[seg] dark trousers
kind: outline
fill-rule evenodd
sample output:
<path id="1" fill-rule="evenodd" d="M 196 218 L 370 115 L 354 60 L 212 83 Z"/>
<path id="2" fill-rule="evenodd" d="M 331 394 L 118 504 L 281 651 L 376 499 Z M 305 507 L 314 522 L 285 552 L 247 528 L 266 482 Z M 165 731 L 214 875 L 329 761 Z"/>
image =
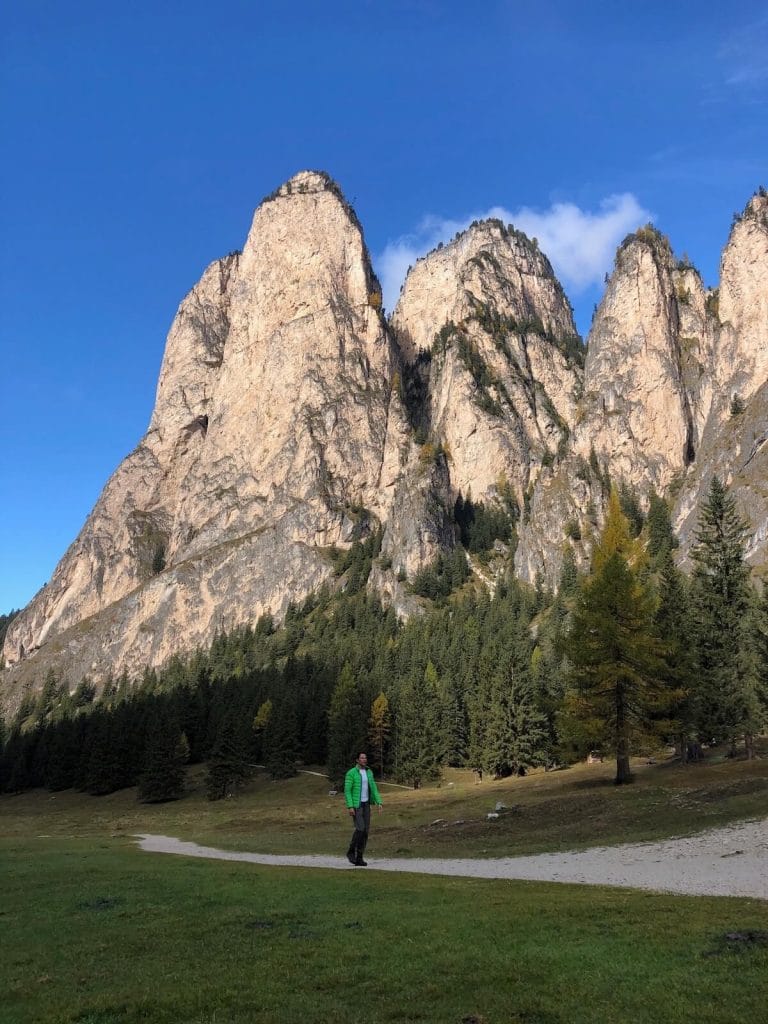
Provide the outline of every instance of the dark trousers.
<path id="1" fill-rule="evenodd" d="M 359 807 L 355 809 L 354 820 L 355 828 L 350 845 L 350 852 L 362 857 L 364 853 L 367 843 L 370 825 L 370 802 L 366 801 L 361 803 Z"/>

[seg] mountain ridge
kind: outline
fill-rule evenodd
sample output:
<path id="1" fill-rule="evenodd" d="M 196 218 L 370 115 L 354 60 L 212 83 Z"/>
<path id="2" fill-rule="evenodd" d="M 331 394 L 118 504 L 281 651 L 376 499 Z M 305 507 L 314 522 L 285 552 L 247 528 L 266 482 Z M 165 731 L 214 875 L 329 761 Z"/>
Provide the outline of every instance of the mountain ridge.
<path id="1" fill-rule="evenodd" d="M 419 609 L 408 584 L 416 572 L 459 543 L 453 505 L 460 496 L 515 509 L 514 572 L 523 579 L 556 581 L 565 543 L 583 563 L 602 509 L 605 473 L 635 488 L 642 503 L 652 488 L 673 496 L 685 560 L 698 499 L 715 471 L 735 482 L 737 498 L 753 529 L 752 562 L 763 565 L 768 542 L 764 494 L 768 445 L 759 445 L 768 387 L 768 196 L 756 192 L 733 227 L 723 252 L 719 290 L 706 291 L 695 269 L 677 261 L 664 237 L 646 226 L 624 240 L 584 348 L 575 329 L 571 306 L 545 255 L 524 235 L 494 219 L 475 223 L 412 266 L 388 322 L 360 223 L 335 181 L 323 172 L 299 172 L 258 205 L 242 252 L 213 261 L 183 300 L 169 332 L 149 428 L 135 450 L 118 466 L 50 581 L 8 627 L 0 689 L 6 699 L 55 663 L 72 681 L 161 663 L 174 652 L 209 640 L 216 628 L 253 621 L 265 611 L 279 619 L 287 607 L 333 577 L 328 552 L 381 532 L 381 556 L 369 583 L 406 615 Z"/>

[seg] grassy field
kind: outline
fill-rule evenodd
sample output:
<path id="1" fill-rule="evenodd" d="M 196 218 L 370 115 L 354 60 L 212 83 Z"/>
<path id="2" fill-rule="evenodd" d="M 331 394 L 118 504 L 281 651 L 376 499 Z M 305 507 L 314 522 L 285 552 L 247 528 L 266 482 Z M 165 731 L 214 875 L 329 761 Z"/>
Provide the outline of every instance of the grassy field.
<path id="1" fill-rule="evenodd" d="M 578 765 L 563 771 L 534 773 L 525 778 L 477 782 L 471 772 L 448 771 L 441 786 L 415 791 L 383 785 L 384 814 L 373 816 L 371 854 L 410 856 L 495 856 L 554 851 L 686 834 L 744 818 L 768 815 L 768 756 L 748 763 L 716 755 L 711 762 L 682 768 L 674 763 L 635 764 L 636 783 L 628 787 L 613 786 L 613 764 Z M 13 837 L 44 833 L 53 836 L 130 836 L 141 831 L 168 834 L 212 845 L 274 853 L 343 853 L 350 832 L 342 795 L 330 796 L 328 780 L 308 773 L 277 783 L 260 774 L 235 798 L 212 803 L 205 799 L 201 768 L 190 772 L 190 793 L 174 804 L 150 806 L 137 803 L 134 789 L 102 797 L 89 797 L 73 792 L 50 794 L 43 791 L 0 799 L 0 834 Z M 495 822 L 485 818 L 499 802 L 508 807 Z"/>
<path id="2" fill-rule="evenodd" d="M 723 1024 L 761 1020 L 768 994 L 768 948 L 729 941 L 725 935 L 750 930 L 768 931 L 768 909 L 755 901 L 663 896 L 571 886 L 274 869 L 142 854 L 122 840 L 58 840 L 0 840 L 4 890 L 1 922 L 5 951 L 0 961 L 0 1020 L 5 1024 L 215 1024 L 255 1022 L 295 1024 L 405 1022 L 468 1022 L 544 1024 L 693 1022 Z"/>
<path id="3" fill-rule="evenodd" d="M 239 798 L 209 805 L 194 775 L 195 790 L 178 804 L 142 808 L 131 791 L 104 798 L 38 792 L 0 800 L 0 869 L 4 887 L 0 914 L 0 1023 L 5 1024 L 342 1024 L 408 1021 L 441 1024 L 607 1024 L 611 1022 L 724 1024 L 763 1019 L 768 990 L 768 907 L 759 901 L 668 896 L 591 887 L 352 872 L 303 871 L 143 854 L 132 844 L 131 832 L 159 832 L 235 848 L 283 851 L 343 851 L 350 830 L 339 797 L 329 797 L 327 781 L 308 774 L 279 784 L 258 777 Z M 639 766 L 636 786 L 617 789 L 610 784 L 612 765 L 594 765 L 478 786 L 466 773 L 451 773 L 442 787 L 419 791 L 385 790 L 386 813 L 375 820 L 370 854 L 502 855 L 676 834 L 768 812 L 768 762 L 717 761 L 683 770 L 672 765 Z M 484 815 L 499 801 L 514 809 L 489 824 Z M 751 932 L 755 941 L 728 939 Z"/>

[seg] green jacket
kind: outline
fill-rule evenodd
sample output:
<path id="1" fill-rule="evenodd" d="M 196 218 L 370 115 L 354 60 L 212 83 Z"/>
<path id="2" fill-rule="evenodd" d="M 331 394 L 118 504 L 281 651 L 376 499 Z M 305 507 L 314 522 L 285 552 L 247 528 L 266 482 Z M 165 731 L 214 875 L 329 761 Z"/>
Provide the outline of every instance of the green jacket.
<path id="1" fill-rule="evenodd" d="M 356 765 L 345 774 L 344 793 L 347 807 L 356 809 L 360 806 L 362 782 L 359 767 Z M 377 805 L 382 803 L 371 769 L 366 768 L 369 788 L 369 800 Z"/>

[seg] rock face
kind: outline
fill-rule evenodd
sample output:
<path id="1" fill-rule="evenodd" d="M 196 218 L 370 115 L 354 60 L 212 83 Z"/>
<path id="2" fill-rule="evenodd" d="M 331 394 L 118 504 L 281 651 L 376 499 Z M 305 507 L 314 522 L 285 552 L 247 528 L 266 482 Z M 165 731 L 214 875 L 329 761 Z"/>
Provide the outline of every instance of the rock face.
<path id="1" fill-rule="evenodd" d="M 332 576 L 330 553 L 381 529 L 381 553 L 369 581 L 405 615 L 420 607 L 407 582 L 424 565 L 459 542 L 453 507 L 459 496 L 506 508 L 517 518 L 514 569 L 522 578 L 556 581 L 565 544 L 584 562 L 611 482 L 633 488 L 642 505 L 652 488 L 673 498 L 685 559 L 695 524 L 697 507 L 715 472 L 730 483 L 753 530 L 749 557 L 763 566 L 768 543 L 768 199 L 762 192 L 751 200 L 724 249 L 719 290 L 707 292 L 694 268 L 674 260 L 668 241 L 651 227 L 625 239 L 589 337 L 586 357 L 565 295 L 537 244 L 497 221 L 480 222 L 415 264 L 389 325 L 382 318 L 380 293 L 355 215 L 327 175 L 303 171 L 259 206 L 243 251 L 213 263 L 181 304 L 169 334 L 150 426 L 139 447 L 120 464 L 50 582 L 12 623 L 5 642 L 0 694 L 8 698 L 54 665 L 74 686 L 85 673 L 98 681 L 110 673 L 160 664 L 174 651 L 209 642 L 216 630 L 281 612 Z"/>
<path id="2" fill-rule="evenodd" d="M 495 220 L 475 225 L 451 243 L 418 262 L 408 276 L 391 323 L 406 363 L 426 378 L 426 400 L 418 423 L 425 438 L 447 451 L 453 489 L 483 499 L 496 493 L 500 477 L 507 480 L 521 502 L 525 491 L 538 472 L 567 442 L 583 353 L 570 306 L 545 256 L 523 235 Z"/>
<path id="3" fill-rule="evenodd" d="M 707 293 L 696 270 L 674 260 L 668 241 L 651 227 L 642 228 L 619 247 L 614 270 L 590 331 L 583 385 L 568 453 L 552 473 L 544 475 L 532 498 L 530 518 L 522 526 L 515 564 L 518 574 L 532 581 L 540 573 L 556 584 L 563 543 L 573 544 L 577 560 L 585 561 L 609 483 L 631 486 L 643 504 L 652 488 L 671 499 L 681 538 L 681 558 L 686 559 L 693 537 L 699 506 L 715 474 L 732 487 L 742 512 L 754 531 L 749 556 L 757 567 L 765 564 L 768 534 L 764 458 L 766 382 L 768 378 L 768 197 L 762 192 L 754 196 L 733 229 L 722 259 L 720 289 Z"/>
<path id="4" fill-rule="evenodd" d="M 324 547 L 349 541 L 366 526 L 367 516 L 381 516 L 381 478 L 394 353 L 380 312 L 380 294 L 356 217 L 327 176 L 302 172 L 259 206 L 243 252 L 213 264 L 182 304 L 170 332 L 148 434 L 110 480 L 80 534 L 59 565 L 52 580 L 14 622 L 3 652 L 11 667 L 54 640 L 60 657 L 78 665 L 80 673 L 164 660 L 176 648 L 207 640 L 217 627 L 250 620 L 267 610 L 277 612 L 321 583 L 330 570 Z"/>

